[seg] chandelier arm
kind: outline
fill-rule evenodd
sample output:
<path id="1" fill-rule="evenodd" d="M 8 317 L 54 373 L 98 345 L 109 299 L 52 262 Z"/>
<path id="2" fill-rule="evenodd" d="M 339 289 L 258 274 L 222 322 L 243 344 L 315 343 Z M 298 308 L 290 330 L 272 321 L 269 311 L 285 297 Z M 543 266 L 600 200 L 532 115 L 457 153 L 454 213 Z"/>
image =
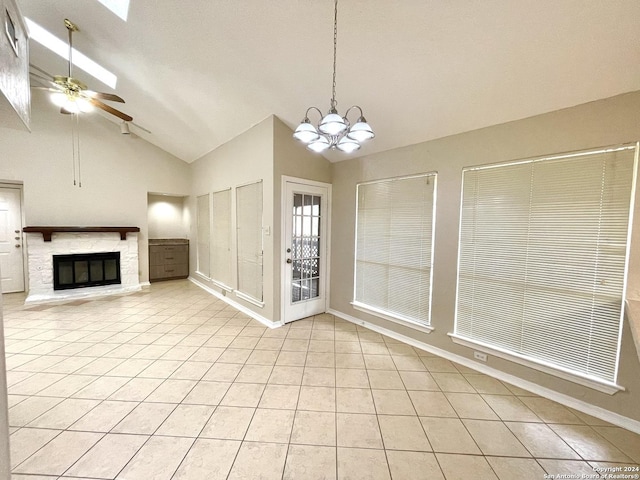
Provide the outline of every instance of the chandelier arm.
<path id="1" fill-rule="evenodd" d="M 348 108 L 344 116 L 344 118 L 348 121 L 347 117 L 350 111 L 355 108 L 356 110 L 357 108 L 360 113 L 360 117 L 363 117 L 363 112 L 360 106 L 356 105 L 354 105 Z"/>
<path id="2" fill-rule="evenodd" d="M 305 114 L 305 119 L 309 120 L 308 119 L 308 115 L 311 110 L 315 110 L 319 115 L 321 120 L 323 116 L 323 115 L 321 110 L 318 108 L 314 106 L 308 108 Z"/>

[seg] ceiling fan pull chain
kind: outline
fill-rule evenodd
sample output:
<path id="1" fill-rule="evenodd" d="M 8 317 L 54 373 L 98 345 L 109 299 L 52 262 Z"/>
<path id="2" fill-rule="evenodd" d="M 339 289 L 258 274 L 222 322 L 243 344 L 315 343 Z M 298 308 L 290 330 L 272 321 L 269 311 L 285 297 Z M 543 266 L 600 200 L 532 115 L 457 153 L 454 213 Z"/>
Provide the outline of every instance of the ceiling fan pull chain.
<path id="1" fill-rule="evenodd" d="M 80 118 L 79 114 L 73 114 L 76 118 L 76 130 L 77 152 L 78 174 L 78 185 L 80 189 L 82 186 L 81 162 L 80 145 L 80 135 L 79 118 Z"/>
<path id="2" fill-rule="evenodd" d="M 76 178 L 76 167 L 75 156 L 76 158 L 75 151 L 75 130 L 74 125 L 73 114 L 70 119 L 71 120 L 72 144 L 72 156 L 73 178 L 73 185 L 75 186 L 77 185 Z"/>

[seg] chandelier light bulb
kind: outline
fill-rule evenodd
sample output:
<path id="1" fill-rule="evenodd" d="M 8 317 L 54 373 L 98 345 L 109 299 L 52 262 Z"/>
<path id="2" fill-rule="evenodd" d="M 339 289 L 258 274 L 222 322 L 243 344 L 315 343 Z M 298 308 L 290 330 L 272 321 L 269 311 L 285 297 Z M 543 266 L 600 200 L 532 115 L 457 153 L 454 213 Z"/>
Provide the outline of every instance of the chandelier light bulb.
<path id="1" fill-rule="evenodd" d="M 330 143 L 328 139 L 327 138 L 323 136 L 319 136 L 319 138 L 312 142 L 308 144 L 307 148 L 317 153 L 318 153 L 322 152 L 326 150 L 330 147 Z"/>
<path id="2" fill-rule="evenodd" d="M 319 135 L 315 127 L 310 123 L 308 118 L 305 118 L 296 129 L 293 135 L 295 139 L 296 139 L 306 144 L 318 139 Z"/>
<path id="3" fill-rule="evenodd" d="M 359 142 L 365 141 L 371 139 L 375 137 L 375 135 L 369 124 L 366 121 L 365 117 L 360 117 L 356 123 L 350 128 L 347 134 L 348 137 Z"/>
<path id="4" fill-rule="evenodd" d="M 338 114 L 334 112 L 329 112 L 321 121 L 319 128 L 320 131 L 328 135 L 338 135 L 342 133 L 347 129 L 347 125 L 344 119 Z"/>
<path id="5" fill-rule="evenodd" d="M 351 139 L 347 136 L 344 136 L 336 145 L 338 149 L 346 153 L 351 153 L 357 150 L 362 146 L 356 141 Z"/>

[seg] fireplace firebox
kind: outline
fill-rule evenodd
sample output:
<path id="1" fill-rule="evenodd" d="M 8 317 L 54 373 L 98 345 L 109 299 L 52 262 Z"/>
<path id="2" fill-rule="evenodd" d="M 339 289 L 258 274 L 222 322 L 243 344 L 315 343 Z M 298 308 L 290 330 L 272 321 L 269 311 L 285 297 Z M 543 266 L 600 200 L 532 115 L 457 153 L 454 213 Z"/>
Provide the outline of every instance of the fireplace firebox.
<path id="1" fill-rule="evenodd" d="M 54 290 L 63 290 L 117 284 L 121 284 L 120 261 L 120 252 L 103 252 L 97 253 L 62 255 L 53 255 L 53 264 Z"/>

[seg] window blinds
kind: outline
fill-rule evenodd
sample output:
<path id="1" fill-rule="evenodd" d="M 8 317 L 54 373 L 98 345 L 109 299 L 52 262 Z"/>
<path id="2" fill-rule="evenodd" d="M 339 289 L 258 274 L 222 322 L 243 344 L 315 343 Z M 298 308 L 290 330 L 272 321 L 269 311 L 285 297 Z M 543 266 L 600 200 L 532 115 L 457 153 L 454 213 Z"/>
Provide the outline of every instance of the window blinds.
<path id="1" fill-rule="evenodd" d="M 199 273 L 208 278 L 210 274 L 210 219 L 209 194 L 197 196 L 197 264 L 196 268 Z"/>
<path id="2" fill-rule="evenodd" d="M 434 195 L 436 174 L 385 180 L 357 185 L 357 218 L 354 305 L 372 309 L 395 318 L 429 326 L 430 317 L 433 221 L 434 217 Z"/>
<path id="3" fill-rule="evenodd" d="M 212 231 L 211 254 L 211 278 L 224 285 L 229 287 L 232 285 L 231 266 L 231 189 L 212 193 Z"/>
<path id="4" fill-rule="evenodd" d="M 511 164 L 470 169 L 463 171 L 463 192 L 461 218 L 456 322 L 455 333 L 461 337 L 483 343 L 543 364 L 591 378 L 615 383 L 619 349 L 634 165 L 634 148 L 592 152 Z"/>
<path id="5" fill-rule="evenodd" d="M 263 256 L 262 239 L 262 208 L 263 202 L 262 181 L 238 187 L 236 191 L 237 253 L 238 287 L 239 292 L 261 302 L 263 298 L 263 275 L 262 260 Z"/>

